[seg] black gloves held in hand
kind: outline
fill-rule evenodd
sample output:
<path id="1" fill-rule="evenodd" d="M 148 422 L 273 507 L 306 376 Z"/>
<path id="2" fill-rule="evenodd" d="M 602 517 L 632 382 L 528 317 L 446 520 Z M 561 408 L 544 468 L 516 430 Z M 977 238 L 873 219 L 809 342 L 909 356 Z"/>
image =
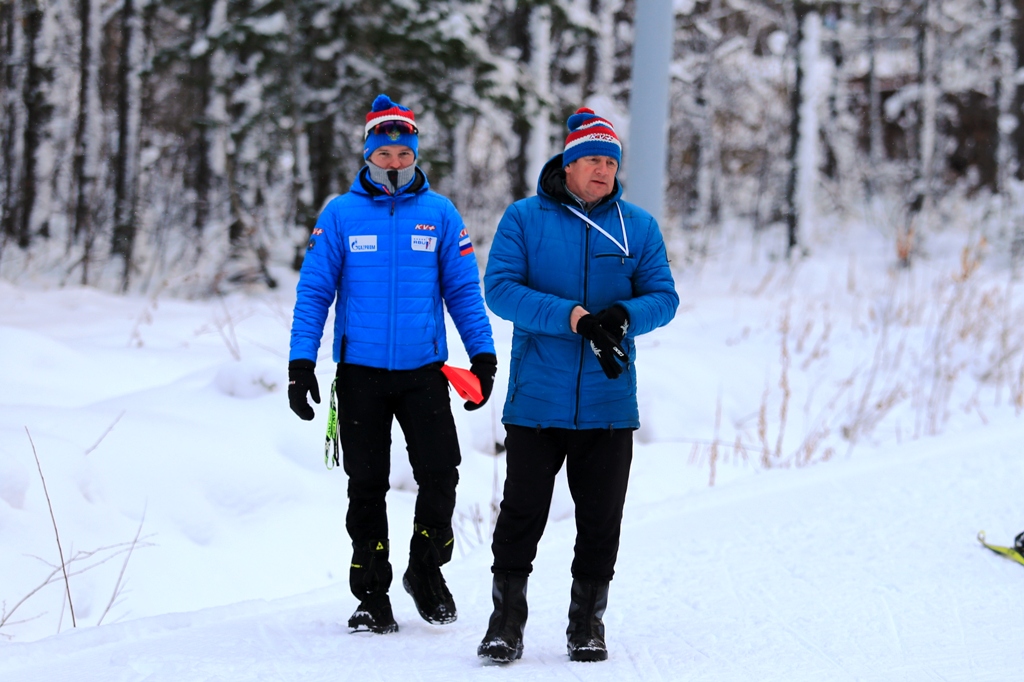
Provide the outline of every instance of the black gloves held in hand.
<path id="1" fill-rule="evenodd" d="M 497 362 L 496 355 L 491 353 L 479 353 L 471 358 L 471 362 L 470 371 L 479 379 L 480 383 L 483 400 L 479 403 L 475 403 L 467 400 L 463 407 L 468 411 L 476 410 L 484 405 L 487 401 L 492 391 L 496 372 Z"/>
<path id="2" fill-rule="evenodd" d="M 605 330 L 609 332 L 612 336 L 620 341 L 625 338 L 629 325 L 629 319 L 628 314 L 623 306 L 616 304 L 595 314 L 595 316 Z"/>
<path id="3" fill-rule="evenodd" d="M 316 404 L 321 402 L 318 384 L 315 374 L 315 361 L 299 359 L 290 361 L 288 368 L 289 383 L 288 388 L 288 396 L 291 409 L 302 419 L 308 421 L 314 419 L 314 411 L 307 401 L 307 393 L 309 393 Z"/>
<path id="4" fill-rule="evenodd" d="M 604 328 L 596 315 L 588 314 L 577 320 L 576 332 L 590 341 L 591 349 L 597 357 L 606 376 L 610 379 L 618 378 L 628 364 L 628 356 L 620 343 L 621 339 L 611 334 Z"/>

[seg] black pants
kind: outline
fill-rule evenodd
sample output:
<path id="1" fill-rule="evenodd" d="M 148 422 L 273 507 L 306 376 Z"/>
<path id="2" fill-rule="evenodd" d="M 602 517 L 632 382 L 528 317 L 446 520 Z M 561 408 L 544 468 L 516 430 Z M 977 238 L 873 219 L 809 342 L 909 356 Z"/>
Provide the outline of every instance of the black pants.
<path id="1" fill-rule="evenodd" d="M 346 522 L 348 532 L 354 543 L 389 538 L 385 497 L 389 487 L 392 420 L 396 417 L 406 439 L 409 459 L 419 488 L 415 508 L 415 522 L 436 530 L 450 527 L 456 499 L 457 471 L 461 458 L 455 425 L 451 410 L 447 381 L 438 364 L 412 370 L 388 370 L 340 363 L 337 374 L 338 426 L 344 469 L 348 476 L 349 505 Z"/>
<path id="2" fill-rule="evenodd" d="M 617 555 L 622 516 L 632 456 L 632 429 L 569 430 L 556 428 L 540 429 L 509 425 L 506 429 L 506 477 L 503 496 L 492 542 L 494 561 L 492 570 L 529 574 L 547 521 L 556 475 L 566 461 L 568 485 L 574 501 L 577 532 L 572 574 L 575 579 L 612 580 Z"/>

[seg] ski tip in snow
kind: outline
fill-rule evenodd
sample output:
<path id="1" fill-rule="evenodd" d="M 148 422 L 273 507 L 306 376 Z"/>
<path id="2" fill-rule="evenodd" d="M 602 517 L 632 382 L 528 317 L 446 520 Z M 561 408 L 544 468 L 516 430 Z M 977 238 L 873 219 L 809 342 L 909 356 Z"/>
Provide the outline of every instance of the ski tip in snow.
<path id="1" fill-rule="evenodd" d="M 1016 543 L 1016 548 L 990 544 L 986 540 L 984 530 L 978 532 L 977 538 L 982 545 L 994 552 L 1012 560 L 1024 566 L 1024 555 L 1018 550 L 1024 542 L 1024 532 L 1017 536 Z"/>

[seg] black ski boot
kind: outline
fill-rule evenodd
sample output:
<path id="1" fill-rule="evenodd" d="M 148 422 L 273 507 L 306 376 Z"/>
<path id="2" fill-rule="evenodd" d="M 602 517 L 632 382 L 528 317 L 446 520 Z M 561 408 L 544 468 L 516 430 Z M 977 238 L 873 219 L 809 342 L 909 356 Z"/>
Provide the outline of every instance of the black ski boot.
<path id="1" fill-rule="evenodd" d="M 350 588 L 360 603 L 348 622 L 349 628 L 353 631 L 368 631 L 379 634 L 385 634 L 397 632 L 399 628 L 394 618 L 388 594 L 393 575 L 389 559 L 388 541 L 384 539 L 353 543 L 353 556 L 350 569 Z"/>
<path id="2" fill-rule="evenodd" d="M 569 625 L 567 629 L 567 650 L 571 661 L 589 662 L 606 660 L 608 656 L 605 641 L 605 630 L 602 618 L 606 609 L 609 585 L 608 581 L 587 581 L 574 579 L 571 588 L 571 601 L 569 611 Z"/>
<path id="3" fill-rule="evenodd" d="M 528 614 L 527 595 L 527 575 L 498 572 L 493 575 L 492 598 L 495 609 L 490 617 L 487 631 L 477 650 L 478 656 L 500 663 L 508 663 L 521 658 L 523 649 L 523 633 Z"/>
<path id="4" fill-rule="evenodd" d="M 419 613 L 424 620 L 433 624 L 446 624 L 454 622 L 457 618 L 456 606 L 439 568 L 451 559 L 454 545 L 454 536 L 451 528 L 441 529 L 428 528 L 419 524 L 414 524 L 414 532 L 410 544 L 410 558 L 409 567 L 403 577 L 403 587 L 412 596 Z"/>

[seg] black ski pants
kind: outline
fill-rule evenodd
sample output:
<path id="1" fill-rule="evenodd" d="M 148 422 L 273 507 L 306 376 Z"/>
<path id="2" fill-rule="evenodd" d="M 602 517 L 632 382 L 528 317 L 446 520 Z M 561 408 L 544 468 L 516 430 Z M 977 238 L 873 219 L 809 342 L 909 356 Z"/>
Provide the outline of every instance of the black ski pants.
<path id="1" fill-rule="evenodd" d="M 418 488 L 414 522 L 433 529 L 450 528 L 456 499 L 457 470 L 461 457 L 449 396 L 448 383 L 438 363 L 413 370 L 390 370 L 340 363 L 337 371 L 338 431 L 348 483 L 349 506 L 345 526 L 355 543 L 389 538 L 385 498 L 389 488 L 392 422 L 396 417 L 406 439 L 409 459 Z"/>
<path id="2" fill-rule="evenodd" d="M 546 526 L 556 475 L 565 461 L 568 485 L 574 501 L 577 532 L 572 574 L 575 579 L 606 581 L 612 580 L 618 550 L 622 516 L 632 456 L 633 429 L 614 429 L 573 430 L 556 428 L 543 429 L 506 425 L 506 475 L 503 497 L 492 541 L 493 571 L 528 575 L 532 570 L 538 544 Z"/>

